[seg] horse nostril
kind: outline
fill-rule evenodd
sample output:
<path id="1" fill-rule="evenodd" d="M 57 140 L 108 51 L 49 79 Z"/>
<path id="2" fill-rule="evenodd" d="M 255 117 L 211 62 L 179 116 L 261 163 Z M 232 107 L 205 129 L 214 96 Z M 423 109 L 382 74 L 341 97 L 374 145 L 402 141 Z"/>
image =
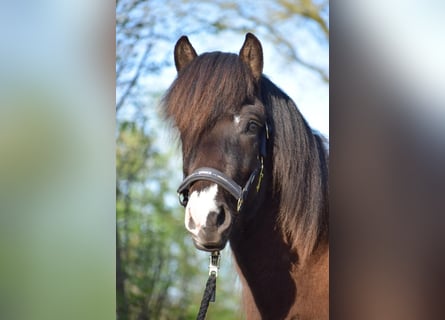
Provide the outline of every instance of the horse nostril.
<path id="1" fill-rule="evenodd" d="M 224 224 L 226 217 L 224 208 L 222 206 L 218 208 L 220 210 L 216 211 L 210 212 L 207 217 L 206 225 L 209 227 L 211 226 L 216 227 L 218 227 Z"/>
<path id="2" fill-rule="evenodd" d="M 217 220 L 216 222 L 217 226 L 221 226 L 225 221 L 225 212 L 223 207 L 220 207 L 220 208 L 219 212 L 217 216 Z"/>

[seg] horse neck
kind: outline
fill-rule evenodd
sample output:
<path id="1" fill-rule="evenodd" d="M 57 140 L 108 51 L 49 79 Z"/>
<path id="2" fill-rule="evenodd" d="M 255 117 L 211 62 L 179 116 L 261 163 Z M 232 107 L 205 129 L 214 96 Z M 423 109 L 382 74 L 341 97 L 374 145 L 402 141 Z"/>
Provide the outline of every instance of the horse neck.
<path id="1" fill-rule="evenodd" d="M 230 242 L 232 250 L 243 287 L 243 296 L 244 306 L 248 319 L 289 319 L 298 314 L 303 320 L 306 314 L 310 314 L 320 306 L 308 309 L 304 305 L 300 305 L 300 299 L 296 298 L 303 295 L 309 296 L 316 294 L 311 300 L 326 301 L 322 296 L 327 294 L 327 279 L 322 279 L 318 276 L 323 274 L 327 276 L 328 260 L 328 246 L 323 241 L 306 261 L 299 261 L 297 250 L 292 250 L 277 226 L 278 204 L 270 203 L 262 207 L 260 211 L 255 213 L 255 217 L 262 217 L 243 225 L 242 223 L 233 230 Z M 323 310 L 323 315 L 308 315 L 320 319 L 324 318 L 326 306 Z M 310 306 L 310 302 L 305 298 L 305 302 Z M 320 296 L 319 300 L 316 296 Z"/>

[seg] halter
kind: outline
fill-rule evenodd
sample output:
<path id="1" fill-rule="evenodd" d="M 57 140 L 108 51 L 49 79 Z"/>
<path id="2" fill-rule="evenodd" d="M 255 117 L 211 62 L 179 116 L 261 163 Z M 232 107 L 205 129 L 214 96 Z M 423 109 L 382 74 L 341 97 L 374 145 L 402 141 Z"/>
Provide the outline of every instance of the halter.
<path id="1" fill-rule="evenodd" d="M 232 179 L 217 169 L 206 167 L 199 168 L 184 179 L 177 190 L 180 204 L 185 207 L 187 205 L 190 187 L 195 181 L 204 180 L 213 182 L 220 186 L 231 194 L 237 201 L 237 211 L 239 214 L 248 195 L 250 188 L 257 176 L 259 177 L 256 189 L 257 193 L 259 191 L 264 174 L 264 158 L 266 157 L 267 145 L 267 140 L 269 140 L 269 127 L 266 121 L 265 130 L 261 136 L 260 147 L 260 151 L 258 156 L 259 164 L 251 174 L 243 188 Z"/>

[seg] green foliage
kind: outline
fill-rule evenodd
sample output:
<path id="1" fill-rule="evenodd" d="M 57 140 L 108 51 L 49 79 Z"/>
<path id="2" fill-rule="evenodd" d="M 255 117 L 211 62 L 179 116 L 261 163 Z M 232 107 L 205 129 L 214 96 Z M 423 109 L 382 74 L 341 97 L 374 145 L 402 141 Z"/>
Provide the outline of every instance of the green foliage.
<path id="1" fill-rule="evenodd" d="M 158 172 L 162 172 L 167 176 L 168 169 L 162 166 L 165 159 L 157 152 L 153 151 L 152 139 L 145 133 L 143 128 L 138 126 L 133 122 L 124 122 L 120 124 L 117 140 L 117 202 L 116 206 L 117 222 L 117 252 L 117 285 L 118 319 L 170 319 L 185 313 L 183 300 L 186 299 L 186 291 L 179 287 L 185 278 L 193 277 L 193 269 L 189 267 L 179 271 L 179 265 L 187 266 L 188 262 L 184 257 L 190 248 L 184 246 L 184 235 L 182 224 L 178 220 L 179 212 L 168 208 L 164 200 L 164 195 L 169 191 L 167 180 L 156 180 L 163 177 Z"/>

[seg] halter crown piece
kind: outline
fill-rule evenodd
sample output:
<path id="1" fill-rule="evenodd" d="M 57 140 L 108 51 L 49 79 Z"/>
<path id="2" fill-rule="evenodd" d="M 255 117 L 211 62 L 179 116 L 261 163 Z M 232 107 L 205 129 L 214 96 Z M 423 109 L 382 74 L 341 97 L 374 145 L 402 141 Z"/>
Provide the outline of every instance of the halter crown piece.
<path id="1" fill-rule="evenodd" d="M 251 174 L 244 187 L 239 185 L 232 179 L 217 169 L 206 167 L 199 168 L 184 179 L 177 190 L 180 204 L 185 207 L 188 202 L 189 190 L 192 184 L 197 181 L 202 180 L 210 181 L 216 183 L 230 193 L 234 197 L 237 199 L 237 211 L 239 214 L 242 210 L 243 204 L 249 192 L 251 186 L 258 175 L 258 182 L 256 187 L 256 191 L 259 192 L 264 174 L 264 158 L 266 157 L 267 145 L 267 140 L 269 140 L 269 128 L 266 121 L 264 132 L 261 137 L 259 157 L 258 155 L 259 164 Z"/>

